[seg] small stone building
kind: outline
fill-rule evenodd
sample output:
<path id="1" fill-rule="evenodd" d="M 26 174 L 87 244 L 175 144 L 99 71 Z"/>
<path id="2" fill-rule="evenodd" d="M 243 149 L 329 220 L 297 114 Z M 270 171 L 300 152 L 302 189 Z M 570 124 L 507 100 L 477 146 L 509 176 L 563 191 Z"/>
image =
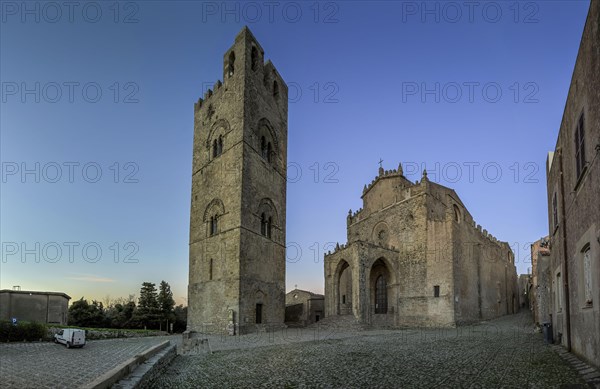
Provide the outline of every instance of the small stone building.
<path id="1" fill-rule="evenodd" d="M 352 315 L 361 323 L 390 326 L 453 326 L 516 312 L 518 308 L 517 278 L 513 252 L 507 243 L 499 241 L 474 222 L 472 217 L 454 190 L 429 181 L 425 171 L 421 182 L 414 183 L 405 178 L 400 164 L 397 170 L 384 171 L 381 167 L 377 177 L 362 191 L 363 208 L 347 216 L 347 244 L 336 247 L 335 251 L 325 255 L 325 316 Z"/>
<path id="2" fill-rule="evenodd" d="M 42 323 L 66 325 L 68 316 L 68 302 L 72 298 L 64 293 L 58 292 L 25 291 L 15 290 L 0 290 L 0 320 L 5 320 L 9 321 L 15 318 L 19 321 L 39 322 Z"/>
<path id="3" fill-rule="evenodd" d="M 320 321 L 324 316 L 324 297 L 325 296 L 308 291 L 298 289 L 294 289 L 286 294 L 286 299 L 285 320 L 286 324 L 295 325 L 307 325 Z"/>

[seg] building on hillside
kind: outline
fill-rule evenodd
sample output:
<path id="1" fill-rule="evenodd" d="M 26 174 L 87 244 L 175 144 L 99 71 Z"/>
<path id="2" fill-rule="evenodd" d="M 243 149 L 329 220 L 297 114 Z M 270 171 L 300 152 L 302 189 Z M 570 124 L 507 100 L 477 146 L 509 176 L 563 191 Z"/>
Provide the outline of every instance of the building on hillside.
<path id="1" fill-rule="evenodd" d="M 9 321 L 15 319 L 19 321 L 35 322 L 53 324 L 66 325 L 68 318 L 68 304 L 71 297 L 64 293 L 60 292 L 52 292 L 9 290 L 0 290 L 0 320 L 5 320 Z"/>
<path id="2" fill-rule="evenodd" d="M 554 338 L 569 350 L 596 366 L 600 368 L 600 22 L 600 0 L 592 0 L 583 32 L 554 151 L 549 153 L 547 160 L 547 188 L 550 253 L 550 268 L 552 279 L 552 321 Z"/>
<path id="3" fill-rule="evenodd" d="M 324 263 L 325 283 L 325 316 L 353 315 L 358 322 L 375 325 L 394 326 L 452 326 L 488 319 L 518 311 L 517 277 L 513 253 L 507 242 L 500 242 L 476 223 L 454 190 L 429 181 L 425 171 L 420 182 L 414 183 L 405 178 L 400 164 L 397 170 L 386 171 L 380 166 L 378 175 L 362 192 L 363 208 L 356 212 L 349 211 L 347 218 L 347 243 L 326 254 Z"/>

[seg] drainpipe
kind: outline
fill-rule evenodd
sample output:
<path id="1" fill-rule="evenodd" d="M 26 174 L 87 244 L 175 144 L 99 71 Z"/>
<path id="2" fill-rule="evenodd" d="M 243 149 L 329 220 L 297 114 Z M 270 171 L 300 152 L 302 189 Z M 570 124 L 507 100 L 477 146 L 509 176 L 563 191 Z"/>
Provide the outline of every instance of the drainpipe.
<path id="1" fill-rule="evenodd" d="M 563 161 L 563 152 L 562 147 L 557 149 L 559 156 L 559 170 L 560 190 L 561 198 L 562 242 L 564 273 L 563 281 L 565 301 L 566 327 L 566 343 L 567 351 L 571 352 L 571 329 L 570 306 L 569 283 L 569 270 L 567 256 L 567 243 L 565 203 L 564 178 Z"/>

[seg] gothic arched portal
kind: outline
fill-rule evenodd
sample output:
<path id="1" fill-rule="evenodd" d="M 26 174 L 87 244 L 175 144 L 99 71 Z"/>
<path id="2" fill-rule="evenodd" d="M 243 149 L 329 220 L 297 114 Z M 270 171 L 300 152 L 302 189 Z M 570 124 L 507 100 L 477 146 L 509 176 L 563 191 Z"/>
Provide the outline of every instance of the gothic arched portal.
<path id="1" fill-rule="evenodd" d="M 337 305 L 337 312 L 339 315 L 352 314 L 352 273 L 351 269 L 349 265 L 346 261 L 342 260 L 339 266 L 337 289 L 337 294 L 338 298 Z"/>

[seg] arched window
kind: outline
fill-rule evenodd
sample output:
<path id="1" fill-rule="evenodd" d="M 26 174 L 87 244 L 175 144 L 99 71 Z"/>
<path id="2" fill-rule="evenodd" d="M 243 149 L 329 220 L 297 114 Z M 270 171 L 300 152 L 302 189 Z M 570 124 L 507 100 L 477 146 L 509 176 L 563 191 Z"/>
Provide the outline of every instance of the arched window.
<path id="1" fill-rule="evenodd" d="M 267 232 L 267 223 L 265 213 L 262 213 L 261 216 L 261 235 L 266 236 Z"/>
<path id="2" fill-rule="evenodd" d="M 266 232 L 266 236 L 270 239 L 272 235 L 272 218 L 270 215 L 267 222 Z"/>
<path id="3" fill-rule="evenodd" d="M 219 137 L 213 140 L 212 151 L 212 157 L 215 158 L 221 155 L 223 151 L 223 140 L 222 136 L 219 136 Z"/>
<path id="4" fill-rule="evenodd" d="M 268 157 L 268 151 L 267 142 L 264 136 L 262 136 L 261 139 L 261 155 L 263 159 L 267 159 Z"/>
<path id="5" fill-rule="evenodd" d="M 272 156 L 272 147 L 271 142 L 268 142 L 267 145 L 267 151 L 266 158 L 268 162 L 271 162 Z"/>
<path id="6" fill-rule="evenodd" d="M 384 275 L 380 275 L 376 280 L 375 289 L 375 314 L 383 314 L 387 313 L 387 289 L 386 280 Z"/>
<path id="7" fill-rule="evenodd" d="M 255 72 L 258 66 L 258 51 L 256 47 L 254 45 L 251 50 L 251 69 Z"/>
<path id="8" fill-rule="evenodd" d="M 209 280 L 212 280 L 213 278 L 213 260 L 211 257 L 209 264 Z"/>
<path id="9" fill-rule="evenodd" d="M 215 215 L 211 217 L 210 222 L 210 235 L 212 236 L 217 234 L 218 230 L 218 217 L 219 216 Z"/>
<path id="10" fill-rule="evenodd" d="M 280 97 L 279 96 L 279 87 L 277 82 L 276 79 L 273 83 L 273 96 L 276 98 Z"/>
<path id="11" fill-rule="evenodd" d="M 454 215 L 454 220 L 459 223 L 461 218 L 460 211 L 457 205 L 453 205 Z"/>
<path id="12" fill-rule="evenodd" d="M 229 56 L 228 63 L 228 69 L 227 73 L 229 77 L 233 76 L 234 75 L 235 65 L 235 53 L 232 51 Z"/>
<path id="13" fill-rule="evenodd" d="M 277 210 L 271 199 L 263 198 L 260 202 L 255 213 L 256 219 L 260 219 L 260 234 L 268 239 L 272 239 L 273 233 L 274 228 L 278 228 L 278 221 Z M 256 225 L 256 232 L 258 229 L 258 225 Z"/>
<path id="14" fill-rule="evenodd" d="M 271 215 L 267 217 L 265 213 L 261 213 L 261 235 L 266 237 L 270 239 L 272 237 L 272 233 L 273 219 Z"/>

